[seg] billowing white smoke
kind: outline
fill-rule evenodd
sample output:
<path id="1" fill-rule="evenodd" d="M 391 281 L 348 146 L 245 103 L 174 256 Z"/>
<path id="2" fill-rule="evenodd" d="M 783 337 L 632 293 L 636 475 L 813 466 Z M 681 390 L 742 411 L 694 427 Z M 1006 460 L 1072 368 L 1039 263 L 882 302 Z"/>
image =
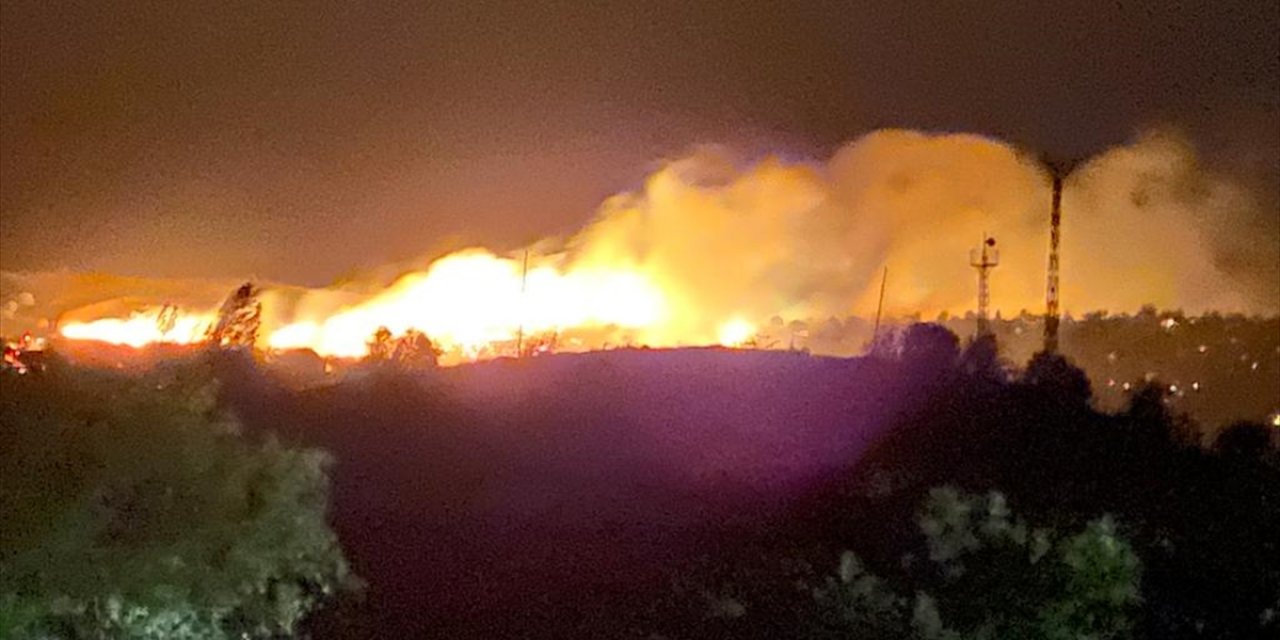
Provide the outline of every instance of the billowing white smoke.
<path id="1" fill-rule="evenodd" d="M 1049 179 L 1035 159 L 997 140 L 974 135 L 932 135 L 909 131 L 876 131 L 841 148 L 827 162 L 788 162 L 768 157 L 746 163 L 721 148 L 706 147 L 664 164 L 636 191 L 607 199 L 588 226 L 564 243 L 542 242 L 534 252 L 533 267 L 563 272 L 636 272 L 659 286 L 668 309 L 660 327 L 636 333 L 656 344 L 707 343 L 729 318 L 741 318 L 758 325 L 777 315 L 787 320 L 874 314 L 881 269 L 889 268 L 886 310 L 889 315 L 956 313 L 974 308 L 975 276 L 967 257 L 985 233 L 997 238 L 1002 259 L 992 276 L 992 304 L 1005 314 L 1043 309 L 1050 200 Z M 1275 239 L 1246 242 L 1253 250 L 1228 273 L 1219 268 L 1224 252 L 1252 233 L 1239 222 L 1280 214 L 1261 210 L 1269 200 L 1202 166 L 1192 145 L 1174 133 L 1156 131 L 1090 159 L 1069 176 L 1063 196 L 1062 291 L 1065 310 L 1077 313 L 1098 309 L 1130 312 L 1145 304 L 1196 312 L 1213 309 L 1273 314 L 1280 310 L 1276 278 L 1280 247 Z M 346 290 L 275 290 L 264 297 L 264 329 L 270 330 L 294 321 L 319 322 L 380 297 Z M 74 291 L 57 313 L 92 302 Z M 444 310 L 461 301 L 434 299 L 431 303 Z M 483 295 L 469 287 L 458 287 L 459 295 Z M 149 295 L 142 285 L 133 298 Z"/>
<path id="2" fill-rule="evenodd" d="M 1037 161 L 998 141 L 973 135 L 929 135 L 907 131 L 879 131 L 844 146 L 825 164 L 787 164 L 771 158 L 743 165 L 721 150 L 705 148 L 670 163 L 649 178 L 641 192 L 620 195 L 605 203 L 597 219 L 569 243 L 574 264 L 627 263 L 645 271 L 680 301 L 684 322 L 692 333 L 706 334 L 709 323 L 736 313 L 757 320 L 777 314 L 789 319 L 874 313 L 881 267 L 890 267 L 886 310 L 891 314 L 961 312 L 974 308 L 975 278 L 967 254 L 987 232 L 998 239 L 1002 262 L 993 275 L 993 306 L 1007 314 L 1043 308 L 1050 200 L 1049 179 Z M 1196 311 L 1212 309 L 1274 313 L 1279 302 L 1224 274 L 1215 266 L 1213 234 L 1229 235 L 1239 231 L 1233 222 L 1257 204 L 1244 189 L 1199 167 L 1193 147 L 1174 134 L 1155 132 L 1089 160 L 1068 179 L 1063 202 L 1062 287 L 1065 309 L 1131 311 L 1145 304 Z"/>
<path id="3" fill-rule="evenodd" d="M 1274 314 L 1280 311 L 1280 238 L 1257 237 L 1268 231 L 1249 228 L 1249 221 L 1280 216 L 1280 211 L 1261 211 L 1265 201 L 1225 175 L 1216 174 L 1201 165 L 1193 147 L 1186 139 L 1169 132 L 1148 132 L 1133 145 L 1111 149 L 1080 169 L 1064 194 L 1064 244 L 1063 293 L 1069 308 L 1080 310 L 1105 309 L 1131 311 L 1145 303 L 1197 312 L 1212 310 Z M 1252 263 L 1230 272 L 1221 268 L 1223 253 L 1239 242 L 1253 249 Z"/>

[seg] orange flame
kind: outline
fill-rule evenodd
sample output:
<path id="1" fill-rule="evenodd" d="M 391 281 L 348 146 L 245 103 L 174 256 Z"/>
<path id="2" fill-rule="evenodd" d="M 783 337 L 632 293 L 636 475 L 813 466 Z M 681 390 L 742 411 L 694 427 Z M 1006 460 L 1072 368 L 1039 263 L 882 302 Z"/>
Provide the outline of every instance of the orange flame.
<path id="1" fill-rule="evenodd" d="M 467 251 L 450 255 L 432 264 L 426 272 L 410 274 L 373 299 L 324 318 L 307 318 L 273 331 L 266 342 L 274 349 L 309 348 L 324 356 L 355 357 L 367 354 L 367 340 L 381 326 L 397 334 L 417 328 L 443 348 L 473 355 L 487 345 L 515 339 L 519 332 L 536 333 L 587 327 L 613 327 L 641 329 L 660 323 L 667 311 L 665 298 L 661 291 L 640 274 L 622 270 L 580 270 L 563 273 L 550 266 L 531 267 L 525 276 L 520 262 L 479 251 Z"/>
<path id="2" fill-rule="evenodd" d="M 66 338 L 78 340 L 93 340 L 114 344 L 131 346 L 136 348 L 153 343 L 191 344 L 203 341 L 207 329 L 214 319 L 213 314 L 179 314 L 174 317 L 171 326 L 166 327 L 160 316 L 162 311 L 158 309 L 153 311 L 135 312 L 125 319 L 115 318 L 105 318 L 87 322 L 72 322 L 61 326 L 60 333 Z"/>
<path id="3" fill-rule="evenodd" d="M 755 326 L 740 317 L 737 317 L 725 323 L 718 329 L 718 343 L 724 346 L 735 347 L 744 346 L 753 336 L 756 332 Z"/>
<path id="4" fill-rule="evenodd" d="M 455 360 L 467 360 L 502 351 L 493 345 L 513 342 L 519 334 L 532 335 L 594 329 L 620 330 L 632 335 L 635 343 L 652 346 L 670 346 L 690 341 L 674 324 L 672 296 L 642 270 L 610 266 L 581 266 L 564 270 L 551 263 L 531 265 L 526 272 L 520 261 L 496 256 L 480 249 L 454 253 L 433 263 L 426 271 L 407 274 L 389 288 L 365 301 L 328 314 L 301 314 L 282 326 L 266 329 L 264 345 L 275 350 L 310 349 L 323 356 L 354 358 L 368 354 L 370 337 L 382 326 L 398 336 L 413 328 L 424 333 Z M 60 333 L 68 339 L 95 340 L 138 347 L 152 343 L 198 343 L 215 317 L 211 313 L 177 314 L 170 327 L 164 327 L 159 311 L 138 312 L 126 319 L 110 318 L 64 324 Z M 719 332 L 719 344 L 739 347 L 756 329 L 741 317 L 724 323 Z"/>

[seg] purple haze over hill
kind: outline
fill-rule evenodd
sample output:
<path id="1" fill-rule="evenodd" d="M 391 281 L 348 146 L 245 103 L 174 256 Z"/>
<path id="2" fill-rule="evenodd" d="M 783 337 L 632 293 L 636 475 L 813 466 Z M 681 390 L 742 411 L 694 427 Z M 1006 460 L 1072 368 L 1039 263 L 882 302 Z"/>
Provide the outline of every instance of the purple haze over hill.
<path id="1" fill-rule="evenodd" d="M 881 374 L 873 361 L 812 357 L 799 353 L 690 349 L 682 350 L 625 350 L 488 362 L 416 375 L 377 376 L 241 409 L 248 424 L 270 426 L 277 412 L 292 411 L 303 426 L 302 438 L 335 454 L 333 520 L 356 571 L 369 582 L 366 621 L 381 632 L 462 634 L 471 637 L 515 632 L 484 625 L 550 616 L 536 626 L 551 631 L 606 613 L 605 601 L 667 590 L 666 572 L 718 543 L 724 533 L 763 527 L 815 483 L 852 464 L 884 426 L 903 388 Z"/>

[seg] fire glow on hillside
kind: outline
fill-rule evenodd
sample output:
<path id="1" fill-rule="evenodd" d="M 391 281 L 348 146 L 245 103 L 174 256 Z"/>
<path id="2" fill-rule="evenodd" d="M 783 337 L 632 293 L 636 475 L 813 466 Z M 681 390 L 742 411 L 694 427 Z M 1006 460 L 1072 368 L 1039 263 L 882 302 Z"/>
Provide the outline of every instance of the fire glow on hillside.
<path id="1" fill-rule="evenodd" d="M 727 319 L 712 336 L 682 336 L 670 331 L 666 323 L 671 315 L 669 298 L 655 281 L 639 270 L 579 268 L 562 271 L 549 264 L 528 266 L 527 273 L 521 261 L 472 250 L 449 255 L 433 263 L 427 271 L 408 274 L 383 292 L 366 301 L 327 316 L 305 317 L 268 331 L 263 337 L 264 345 L 274 350 L 309 349 L 322 356 L 356 358 L 368 354 L 370 337 L 383 326 L 399 337 L 412 329 L 424 332 L 453 359 L 469 360 L 504 352 L 500 345 L 511 343 L 521 334 L 532 336 L 578 329 L 626 332 L 636 344 L 663 346 L 697 343 L 736 346 L 750 339 L 755 327 L 739 317 Z M 200 342 L 217 315 L 212 312 L 176 313 L 167 319 L 162 310 L 139 311 L 128 318 L 109 318 L 64 324 L 59 332 L 68 339 L 93 340 L 136 347 L 154 343 L 189 344 Z"/>
<path id="2" fill-rule="evenodd" d="M 105 318 L 88 322 L 71 322 L 60 328 L 60 332 L 63 337 L 76 340 L 93 340 L 113 344 L 140 347 L 153 343 L 192 344 L 200 342 L 215 319 L 213 314 L 189 314 L 179 312 L 172 325 L 167 327 L 163 318 L 164 310 L 157 309 L 152 311 L 136 312 L 127 318 Z"/>
<path id="3" fill-rule="evenodd" d="M 973 277 L 967 261 L 969 249 L 986 234 L 1001 238 L 1002 263 L 992 283 L 992 309 L 1008 316 L 1043 308 L 1050 191 L 1046 172 L 1011 145 L 976 135 L 932 136 L 910 131 L 880 131 L 846 145 L 825 163 L 789 161 L 774 157 L 744 163 L 713 147 L 668 162 L 648 177 L 641 188 L 606 199 L 586 226 L 568 239 L 548 239 L 533 245 L 526 265 L 522 252 L 504 255 L 472 248 L 426 262 L 393 280 L 382 277 L 304 291 L 265 288 L 258 347 L 282 350 L 309 349 L 325 357 L 355 358 L 367 354 L 372 334 L 384 327 L 394 336 L 420 331 L 445 352 L 444 363 L 518 353 L 520 337 L 559 342 L 557 349 L 585 350 L 625 344 L 657 347 L 754 344 L 768 325 L 876 314 L 883 267 L 894 265 L 884 312 L 887 316 L 962 314 L 973 308 Z M 1098 309 L 1135 310 L 1148 303 L 1167 308 L 1275 313 L 1269 250 L 1231 262 L 1217 260 L 1217 240 L 1236 233 L 1204 232 L 1202 220 L 1227 221 L 1231 211 L 1254 211 L 1263 203 L 1231 179 L 1201 170 L 1192 147 L 1178 135 L 1156 132 L 1090 159 L 1072 174 L 1062 197 L 1063 298 L 1066 312 Z M 213 300 L 190 298 L 175 313 L 171 288 L 160 295 L 127 295 L 128 304 L 61 310 L 61 336 L 130 345 L 199 342 L 218 315 Z M 1150 224 L 1155 211 L 1166 224 Z"/>

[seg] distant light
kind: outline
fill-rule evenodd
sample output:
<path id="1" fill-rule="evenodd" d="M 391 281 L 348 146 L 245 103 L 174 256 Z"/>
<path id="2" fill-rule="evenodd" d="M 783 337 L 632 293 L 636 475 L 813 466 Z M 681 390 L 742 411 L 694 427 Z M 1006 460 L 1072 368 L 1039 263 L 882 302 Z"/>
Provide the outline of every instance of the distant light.
<path id="1" fill-rule="evenodd" d="M 1207 345 L 1201 344 L 1198 348 L 1199 353 L 1206 353 L 1208 349 Z"/>
<path id="2" fill-rule="evenodd" d="M 1169 387 L 1169 392 L 1172 393 L 1176 394 L 1178 391 L 1178 386 L 1175 384 L 1171 384 Z"/>
<path id="3" fill-rule="evenodd" d="M 1168 331 L 1172 331 L 1178 324 L 1176 320 L 1172 318 L 1167 318 L 1161 322 L 1161 326 Z"/>
<path id="4" fill-rule="evenodd" d="M 1192 388 L 1195 392 L 1200 390 L 1200 383 L 1197 381 L 1192 383 Z"/>
<path id="5" fill-rule="evenodd" d="M 1108 387 L 1112 387 L 1116 385 L 1116 381 L 1113 379 L 1108 379 L 1107 384 Z"/>
<path id="6" fill-rule="evenodd" d="M 1251 371 L 1255 371 L 1257 370 L 1259 366 L 1259 362 L 1255 361 L 1251 364 Z"/>
<path id="7" fill-rule="evenodd" d="M 1116 352 L 1112 351 L 1113 352 L 1108 353 L 1107 358 L 1109 362 L 1115 362 L 1118 360 L 1118 356 Z"/>
<path id="8" fill-rule="evenodd" d="M 1280 428 L 1280 412 L 1277 412 L 1271 415 L 1271 424 L 1273 427 Z"/>
<path id="9" fill-rule="evenodd" d="M 1127 382 L 1124 382 L 1122 386 L 1125 391 L 1129 391 L 1131 388 L 1131 383 Z"/>

